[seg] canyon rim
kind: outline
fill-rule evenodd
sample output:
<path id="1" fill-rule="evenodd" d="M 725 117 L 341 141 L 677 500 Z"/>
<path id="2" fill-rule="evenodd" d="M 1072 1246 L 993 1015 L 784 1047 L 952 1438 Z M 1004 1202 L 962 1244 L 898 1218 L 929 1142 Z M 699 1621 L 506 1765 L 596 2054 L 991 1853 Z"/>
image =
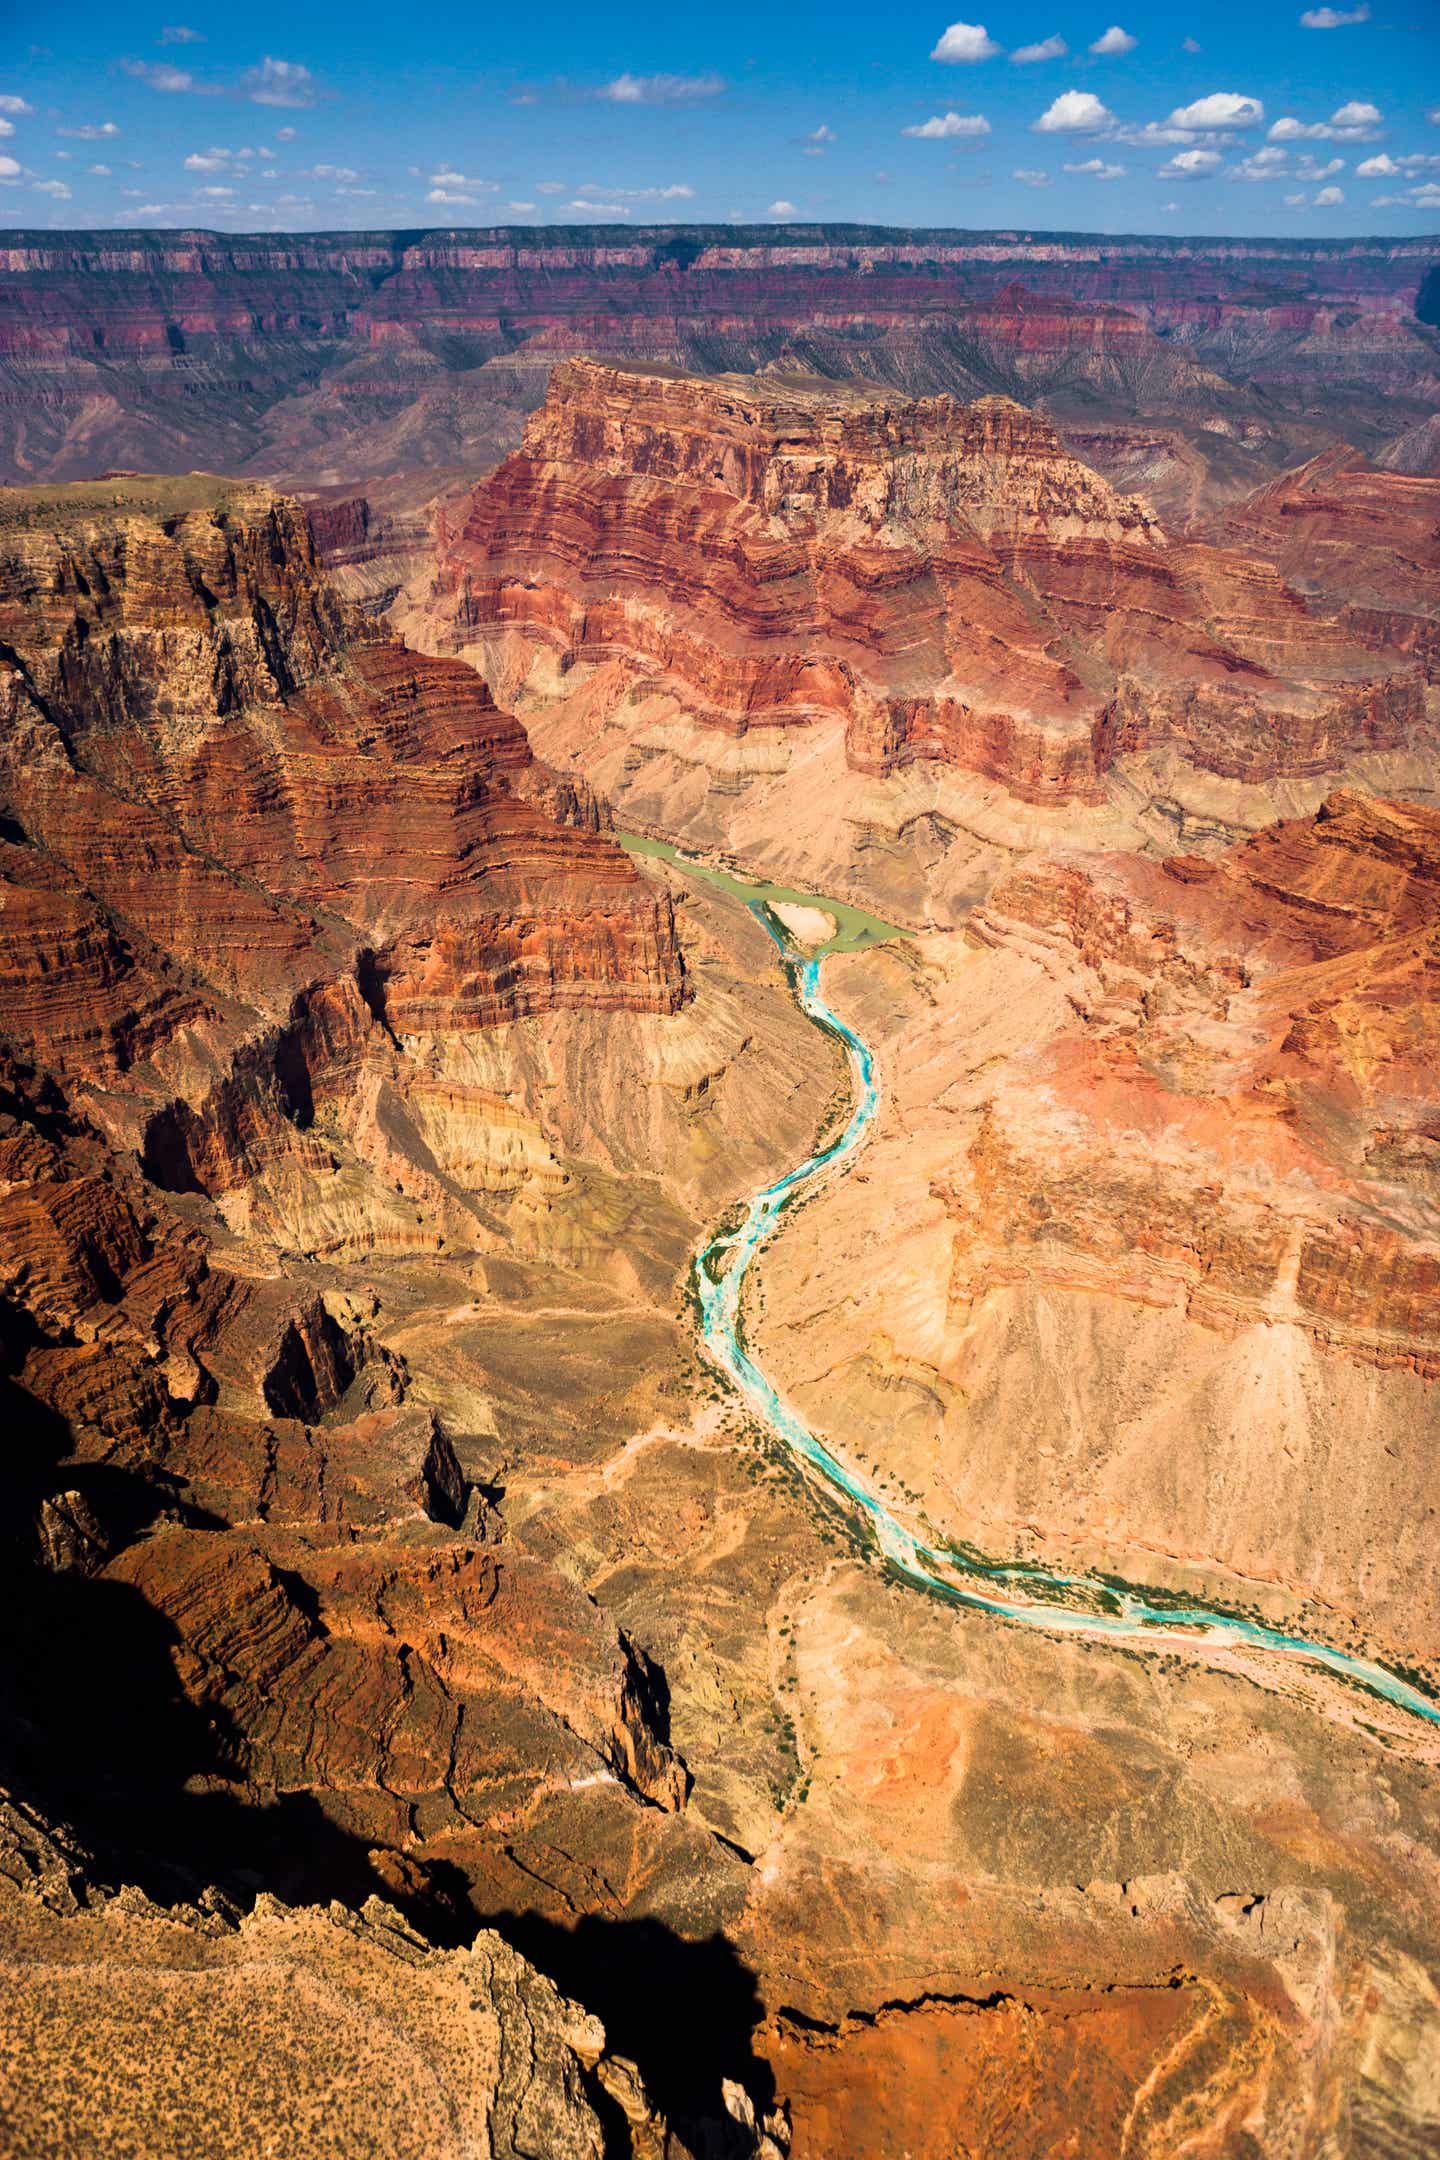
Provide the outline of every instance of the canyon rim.
<path id="1" fill-rule="evenodd" d="M 284 2153 L 335 2160 L 1415 2160 L 1440 2148 L 1440 265 L 1436 40 L 1359 8 L 1253 23 L 1219 0 L 1185 37 L 1157 7 L 1120 25 L 833 20 L 674 25 L 504 24 L 484 60 L 447 10 L 447 60 L 360 8 L 302 57 L 283 19 L 152 27 L 126 6 L 88 82 L 77 25 L 0 56 L 0 1469 L 0 2151 L 22 2160 Z"/>

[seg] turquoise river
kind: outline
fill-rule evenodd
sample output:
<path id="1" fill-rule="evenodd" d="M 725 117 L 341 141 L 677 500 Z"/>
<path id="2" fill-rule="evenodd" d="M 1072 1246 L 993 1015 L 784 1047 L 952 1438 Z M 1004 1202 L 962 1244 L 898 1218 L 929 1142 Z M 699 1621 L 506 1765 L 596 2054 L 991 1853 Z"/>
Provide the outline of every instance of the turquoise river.
<path id="1" fill-rule="evenodd" d="M 821 961 L 828 952 L 863 948 L 902 934 L 894 926 L 820 895 L 748 880 L 684 856 L 667 844 L 633 834 L 617 835 L 633 853 L 662 857 L 686 873 L 724 887 L 746 904 L 771 936 L 798 1003 L 813 1024 L 844 1046 L 854 1085 L 854 1106 L 843 1131 L 751 1198 L 739 1225 L 717 1231 L 696 1256 L 694 1275 L 704 1349 L 751 1410 L 849 1517 L 895 1577 L 954 1605 L 1048 1632 L 1187 1653 L 1256 1651 L 1321 1668 L 1422 1719 L 1440 1725 L 1440 1703 L 1385 1667 L 1332 1646 L 1234 1615 L 1139 1591 L 1098 1577 L 1061 1573 L 1030 1563 L 993 1561 L 975 1552 L 929 1544 L 899 1520 L 865 1480 L 836 1457 L 791 1408 L 745 1346 L 741 1307 L 747 1274 L 794 1196 L 853 1157 L 876 1118 L 882 1095 L 870 1046 L 827 1004 L 820 987 Z M 778 903 L 821 909 L 837 924 L 836 935 L 809 956 L 792 942 L 774 908 Z"/>

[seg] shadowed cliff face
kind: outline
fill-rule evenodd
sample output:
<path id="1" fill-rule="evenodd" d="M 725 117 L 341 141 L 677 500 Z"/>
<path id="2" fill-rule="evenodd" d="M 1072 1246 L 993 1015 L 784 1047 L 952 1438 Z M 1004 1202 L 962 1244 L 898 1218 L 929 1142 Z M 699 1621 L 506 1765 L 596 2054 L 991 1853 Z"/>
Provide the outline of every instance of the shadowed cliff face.
<path id="1" fill-rule="evenodd" d="M 82 2034 L 143 2030 L 158 2001 L 185 1999 L 136 2094 L 126 2133 L 150 2150 L 167 2107 L 209 2151 L 250 2150 L 277 2125 L 229 2032 L 233 1963 L 291 1976 L 247 1985 L 247 2012 L 301 2063 L 284 2118 L 310 2148 L 309 2081 L 335 2077 L 359 2106 L 352 2034 L 374 2000 L 405 2025 L 399 2085 L 373 2101 L 399 2150 L 476 2150 L 453 2126 L 478 2108 L 495 2152 L 690 2150 L 657 2111 L 635 2066 L 496 1936 L 442 1956 L 427 1941 L 470 1943 L 479 1915 L 559 1921 L 596 1907 L 685 1957 L 671 1922 L 711 1936 L 738 1904 L 741 1861 L 688 1814 L 689 1774 L 670 1742 L 666 1675 L 565 1572 L 515 1546 L 442 1421 L 373 1330 L 374 1291 L 315 1262 L 317 1245 L 352 1254 L 497 1244 L 514 1189 L 566 1182 L 533 1120 L 446 1065 L 485 1032 L 526 1020 L 674 1013 L 685 988 L 668 895 L 642 883 L 584 790 L 547 772 L 468 667 L 412 655 L 345 609 L 317 573 L 302 517 L 284 500 L 203 480 L 104 488 L 0 504 L 0 856 L 0 1390 L 8 1434 L 0 1522 L 6 1569 L 0 1824 L 0 1961 L 21 1994 L 46 2004 L 46 2045 L 78 2049 L 73 2120 L 126 2115 L 110 2091 L 123 2039 L 91 2063 Z M 703 2151 L 776 2153 L 723 2099 L 718 2069 L 679 2096 Z M 38 2150 L 45 2086 L 9 2080 L 3 2111 L 12 2140 Z M 304 2037 L 287 2036 L 288 1986 L 313 1999 Z M 3 2045 L 40 2060 L 23 2017 Z M 453 2036 L 437 2053 L 430 2024 L 446 2002 Z M 286 1914 L 274 1894 L 343 1912 Z M 79 1954 L 93 1967 L 78 1993 L 63 1976 Z M 738 2026 L 724 2074 L 749 2061 Z"/>
<path id="2" fill-rule="evenodd" d="M 483 1896 L 497 1909 L 528 1896 L 518 1829 L 481 1830 L 503 1791 L 595 1789 L 602 1811 L 644 1807 L 642 1843 L 667 1843 L 687 1786 L 664 1734 L 664 1684 L 576 1588 L 545 1567 L 509 1555 L 433 1413 L 410 1402 L 403 1362 L 377 1348 L 353 1299 L 325 1301 L 262 1252 L 227 1265 L 224 1218 L 202 1204 L 244 1191 L 243 1220 L 290 1245 L 444 1246 L 404 1188 L 474 1238 L 487 1203 L 476 1179 L 503 1103 L 443 1078 L 444 1043 L 544 1010 L 674 1010 L 684 987 L 668 898 L 643 885 L 584 794 L 537 767 L 522 732 L 463 665 L 422 660 L 352 619 L 317 577 L 298 513 L 266 495 L 164 482 L 181 501 L 9 500 L 0 514 L 0 608 L 5 657 L 0 898 L 5 934 L 4 1291 L 14 1404 L 69 1469 L 40 1479 L 15 1526 L 58 1569 L 105 1579 L 114 1609 L 168 1635 L 183 1697 L 233 1735 L 195 1775 L 248 1796 L 301 1795 L 374 1848 L 412 1845 L 416 1812 L 473 1891 L 490 1864 L 466 1865 L 467 1840 L 505 1853 Z M 448 1175 L 435 1098 L 473 1162 L 466 1187 Z M 29 1659 L 33 1720 L 70 1692 Z M 68 1631 L 21 1612 L 49 1656 L 73 1654 Z M 510 1724 L 511 1771 L 499 1778 L 485 1731 Z M 429 1043 L 427 1089 L 407 1038 Z"/>
<path id="3" fill-rule="evenodd" d="M 1092 428 L 1100 419 L 1126 428 L 1116 461 L 1141 454 L 1156 475 L 1183 459 L 1223 498 L 1323 447 L 1336 431 L 1370 449 L 1433 411 L 1436 344 L 1420 292 L 1435 257 L 1429 242 L 1209 242 L 861 228 L 643 228 L 301 235 L 14 233 L 0 258 L 6 313 L 0 465 L 12 478 L 77 476 L 113 467 L 218 467 L 315 482 L 487 463 L 514 445 L 556 359 L 584 351 L 663 360 L 708 370 L 792 367 L 886 383 L 907 394 L 1004 392 Z M 1175 499 L 1192 496 L 1195 478 L 1174 472 Z M 1156 421 L 1170 433 L 1155 455 Z"/>

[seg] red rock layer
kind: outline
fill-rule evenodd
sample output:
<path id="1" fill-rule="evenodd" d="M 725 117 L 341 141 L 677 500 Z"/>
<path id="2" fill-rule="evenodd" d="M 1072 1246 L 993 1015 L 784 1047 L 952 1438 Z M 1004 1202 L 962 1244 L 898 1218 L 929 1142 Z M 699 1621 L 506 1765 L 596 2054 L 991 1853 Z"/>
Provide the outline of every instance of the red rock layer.
<path id="1" fill-rule="evenodd" d="M 994 1283 L 1042 1280 L 1159 1305 L 1178 1303 L 1208 1325 L 1230 1328 L 1283 1319 L 1372 1361 L 1440 1374 L 1440 1129 L 1430 1107 L 1440 1040 L 1440 813 L 1338 794 L 1312 819 L 1276 826 L 1219 860 L 1113 858 L 1096 868 L 1051 864 L 1004 879 L 972 923 L 977 938 L 1016 946 L 1065 979 L 1079 1021 L 1045 1048 L 1034 1081 L 991 1102 L 962 1171 L 941 1193 L 961 1228 L 951 1293 L 962 1306 Z"/>
<path id="2" fill-rule="evenodd" d="M 113 987 L 131 947 L 204 978 L 215 1013 L 228 998 L 277 1014 L 315 977 L 362 964 L 368 997 L 397 1031 L 478 1025 L 571 1003 L 670 1010 L 682 992 L 670 913 L 601 831 L 590 798 L 536 764 L 523 731 L 468 667 L 414 655 L 343 608 L 318 576 L 304 522 L 293 506 L 259 492 L 214 490 L 214 501 L 164 516 L 57 498 L 53 531 L 30 521 L 52 513 L 38 504 L 0 530 L 0 635 L 9 657 L 0 679 L 6 734 L 0 774 L 16 836 L 45 851 L 48 877 L 65 865 L 109 926 L 91 929 L 85 962 Z M 133 1063 L 138 1037 L 116 1052 Z M 188 1022 L 198 990 L 180 998 Z"/>
<path id="3" fill-rule="evenodd" d="M 1381 468 L 1340 446 L 1248 496 L 1227 515 L 1222 529 L 1236 544 L 1261 550 L 1304 589 L 1319 594 L 1339 609 L 1347 633 L 1365 646 L 1402 653 L 1420 664 L 1431 681 L 1440 681 L 1440 478 Z"/>
<path id="4" fill-rule="evenodd" d="M 298 1284 L 228 1275 L 132 1163 L 64 1108 L 56 1090 L 0 1046 L 0 1370 L 11 1440 L 4 1477 L 9 1590 L 5 1626 L 29 1647 L 5 1664 L 6 1741 L 0 1768 L 152 1880 L 263 1865 L 276 1882 L 378 1890 L 444 1906 L 453 1872 L 477 1905 L 566 1910 L 588 1846 L 624 1844 L 630 1873 L 608 1900 L 708 1881 L 709 1842 L 682 1819 L 687 1777 L 666 1741 L 661 1695 L 646 1659 L 566 1576 L 507 1547 L 501 1522 L 472 1491 L 433 1412 L 409 1402 L 404 1364 Z M 146 1717 L 161 1718 L 168 1745 L 174 1714 L 153 1707 L 179 1683 L 181 1699 L 203 1713 L 181 1770 L 218 1801 L 259 1809 L 232 1849 L 213 1848 L 168 1780 L 170 1760 L 146 1761 Z M 110 1668 L 111 1652 L 93 1634 L 111 1611 L 139 1756 L 108 1759 L 78 1710 Z M 325 1839 L 354 1856 L 343 1879 L 326 1875 Z"/>
<path id="5" fill-rule="evenodd" d="M 1258 781 L 1336 769 L 1356 750 L 1405 746 L 1425 727 L 1421 681 L 1403 662 L 1376 663 L 1335 620 L 1316 617 L 1271 565 L 1210 547 L 1168 545 L 1144 503 L 1123 497 L 1062 450 L 1049 423 L 1004 399 L 907 401 L 798 379 L 707 379 L 575 361 L 558 368 L 521 449 L 475 490 L 458 532 L 443 526 L 430 613 L 436 639 L 462 645 L 499 634 L 548 646 L 562 661 L 621 660 L 634 680 L 670 691 L 690 715 L 730 731 L 843 715 L 851 764 L 877 774 L 920 756 L 981 773 L 1029 800 L 1099 799 L 1117 757 L 1163 746 L 1220 775 Z"/>
<path id="6" fill-rule="evenodd" d="M 13 233 L 0 256 L 0 470 L 17 477 L 71 477 L 114 468 L 193 466 L 314 480 L 474 466 L 510 449 L 554 359 L 591 351 L 742 371 L 785 366 L 973 397 L 988 389 L 1051 402 L 1080 420 L 1171 417 L 1186 429 L 1228 496 L 1253 484 L 1256 450 L 1273 471 L 1337 432 L 1376 445 L 1434 411 L 1436 338 L 1416 308 L 1434 252 L 1425 241 L 1184 241 L 850 227 L 660 228 L 305 235 Z"/>
<path id="7" fill-rule="evenodd" d="M 432 1412 L 408 1400 L 404 1364 L 375 1343 L 348 1297 L 332 1305 L 257 1245 L 241 1255 L 197 1196 L 242 1192 L 264 1172 L 323 1179 L 368 1065 L 403 1138 L 404 1035 L 476 1028 L 569 1005 L 670 1011 L 684 990 L 670 912 L 606 836 L 589 796 L 536 764 L 522 730 L 463 664 L 417 657 L 348 612 L 319 577 L 298 510 L 263 493 L 186 480 L 9 503 L 0 534 L 0 1387 L 12 1432 L 1 1511 L 20 1654 L 5 1653 L 7 1754 L 1 1764 L 142 1867 L 194 1883 L 212 1869 L 453 1903 L 448 1874 L 479 1904 L 569 1909 L 557 1879 L 594 1842 L 628 1847 L 610 1903 L 708 1865 L 709 1841 L 680 1820 L 687 1780 L 666 1739 L 662 1694 L 644 1658 L 566 1577 L 511 1552 Z M 66 1704 L 107 1671 L 104 1612 L 113 1612 L 139 1720 L 135 1750 L 91 1741 Z M 255 1851 L 195 1826 L 191 1787 L 242 1811 Z M 141 1729 L 151 1714 L 186 1758 L 172 1790 Z"/>

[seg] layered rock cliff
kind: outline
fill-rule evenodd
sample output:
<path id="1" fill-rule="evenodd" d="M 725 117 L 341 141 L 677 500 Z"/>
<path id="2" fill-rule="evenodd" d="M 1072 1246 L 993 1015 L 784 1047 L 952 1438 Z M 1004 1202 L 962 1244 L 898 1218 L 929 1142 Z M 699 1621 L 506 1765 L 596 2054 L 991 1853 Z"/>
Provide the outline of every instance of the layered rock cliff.
<path id="1" fill-rule="evenodd" d="M 245 469 L 321 485 L 430 466 L 484 462 L 513 445 L 555 359 L 584 351 L 716 368 L 783 367 L 886 382 L 903 391 L 1043 397 L 1077 421 L 1174 419 L 1226 496 L 1322 447 L 1335 431 L 1369 448 L 1434 412 L 1436 333 L 1417 317 L 1416 297 L 1435 258 L 1433 241 L 1186 241 L 1166 238 L 774 226 L 267 235 L 15 232 L 0 255 L 0 468 L 13 477 L 74 477 L 113 467 Z"/>
<path id="2" fill-rule="evenodd" d="M 668 894 L 639 880 L 584 790 L 546 771 L 470 669 L 412 654 L 347 610 L 318 575 L 300 513 L 265 493 L 191 479 L 0 504 L 5 726 L 0 752 L 0 888 L 5 994 L 0 1024 L 0 1382 L 12 1432 L 5 1482 L 5 1778 L 51 1821 L 70 1824 L 112 1879 L 192 1902 L 207 1884 L 247 1903 L 260 1885 L 308 1900 L 387 1895 L 432 1933 L 467 1938 L 475 1913 L 645 1908 L 704 1927 L 734 1902 L 739 1861 L 687 1815 L 688 1775 L 670 1743 L 664 1676 L 567 1573 L 515 1547 L 454 1433 L 373 1331 L 375 1288 L 344 1260 L 499 1248 L 509 1208 L 535 1208 L 568 1178 L 524 1105 L 470 1077 L 465 1045 L 526 1018 L 671 1014 L 685 991 Z M 601 1853 L 614 1878 L 602 1896 L 592 1882 Z"/>
<path id="3" fill-rule="evenodd" d="M 1261 552 L 1302 589 L 1337 611 L 1349 635 L 1373 649 L 1402 654 L 1422 668 L 1431 681 L 1440 681 L 1440 477 L 1373 464 L 1354 452 L 1337 447 L 1250 495 L 1229 510 L 1216 529 L 1231 544 Z"/>
<path id="4" fill-rule="evenodd" d="M 1440 819 L 1433 809 L 1337 792 L 1315 816 L 1284 822 L 1217 856 L 1034 856 L 999 879 L 962 932 L 931 940 L 907 977 L 895 963 L 835 963 L 839 1010 L 873 1036 L 888 999 L 907 1016 L 879 1045 L 892 1116 L 850 1189 L 820 1202 L 788 1270 L 782 1246 L 770 1268 L 758 1348 L 806 1414 L 953 1536 L 990 1552 L 1076 1554 L 1119 1575 L 1209 1594 L 1431 1661 L 1440 1647 L 1440 1615 L 1429 1558 L 1440 1277 L 1435 1095 Z"/>
<path id="5" fill-rule="evenodd" d="M 560 367 L 520 449 L 473 492 L 461 523 L 441 519 L 438 571 L 428 600 L 406 619 L 427 642 L 471 652 L 534 696 L 585 710 L 562 739 L 623 800 L 657 735 L 657 699 L 680 725 L 729 735 L 838 720 L 852 772 L 884 778 L 917 761 L 978 775 L 1026 803 L 1099 805 L 1129 786 L 1126 761 L 1169 755 L 1193 770 L 1251 786 L 1336 772 L 1361 753 L 1405 751 L 1428 739 L 1422 674 L 1402 651 L 1377 656 L 1332 612 L 1312 609 L 1267 560 L 1168 538 L 1143 500 L 1124 497 L 1063 450 L 1049 422 L 1005 399 L 908 401 L 804 378 L 708 379 L 575 360 Z M 633 751 L 617 777 L 612 754 L 629 712 Z"/>
<path id="6" fill-rule="evenodd" d="M 1440 1375 L 1440 1213 L 1429 1097 L 1440 983 L 1440 816 L 1430 810 L 1335 795 L 1315 819 L 1276 827 L 1219 862 L 1177 856 L 1158 867 L 1127 859 L 1088 869 L 1048 864 L 1001 881 L 970 927 L 979 940 L 1016 943 L 1042 965 L 1066 969 L 1067 994 L 1086 1024 L 1036 1069 L 1033 1092 L 991 1105 L 972 1145 L 966 1175 L 945 1191 L 977 1241 L 957 1248 L 953 1293 L 962 1303 L 988 1281 L 1040 1277 L 1187 1310 L 1222 1329 L 1278 1317 L 1374 1361 Z M 1139 1130 L 1152 1136 L 1140 1155 L 1130 1143 Z"/>

